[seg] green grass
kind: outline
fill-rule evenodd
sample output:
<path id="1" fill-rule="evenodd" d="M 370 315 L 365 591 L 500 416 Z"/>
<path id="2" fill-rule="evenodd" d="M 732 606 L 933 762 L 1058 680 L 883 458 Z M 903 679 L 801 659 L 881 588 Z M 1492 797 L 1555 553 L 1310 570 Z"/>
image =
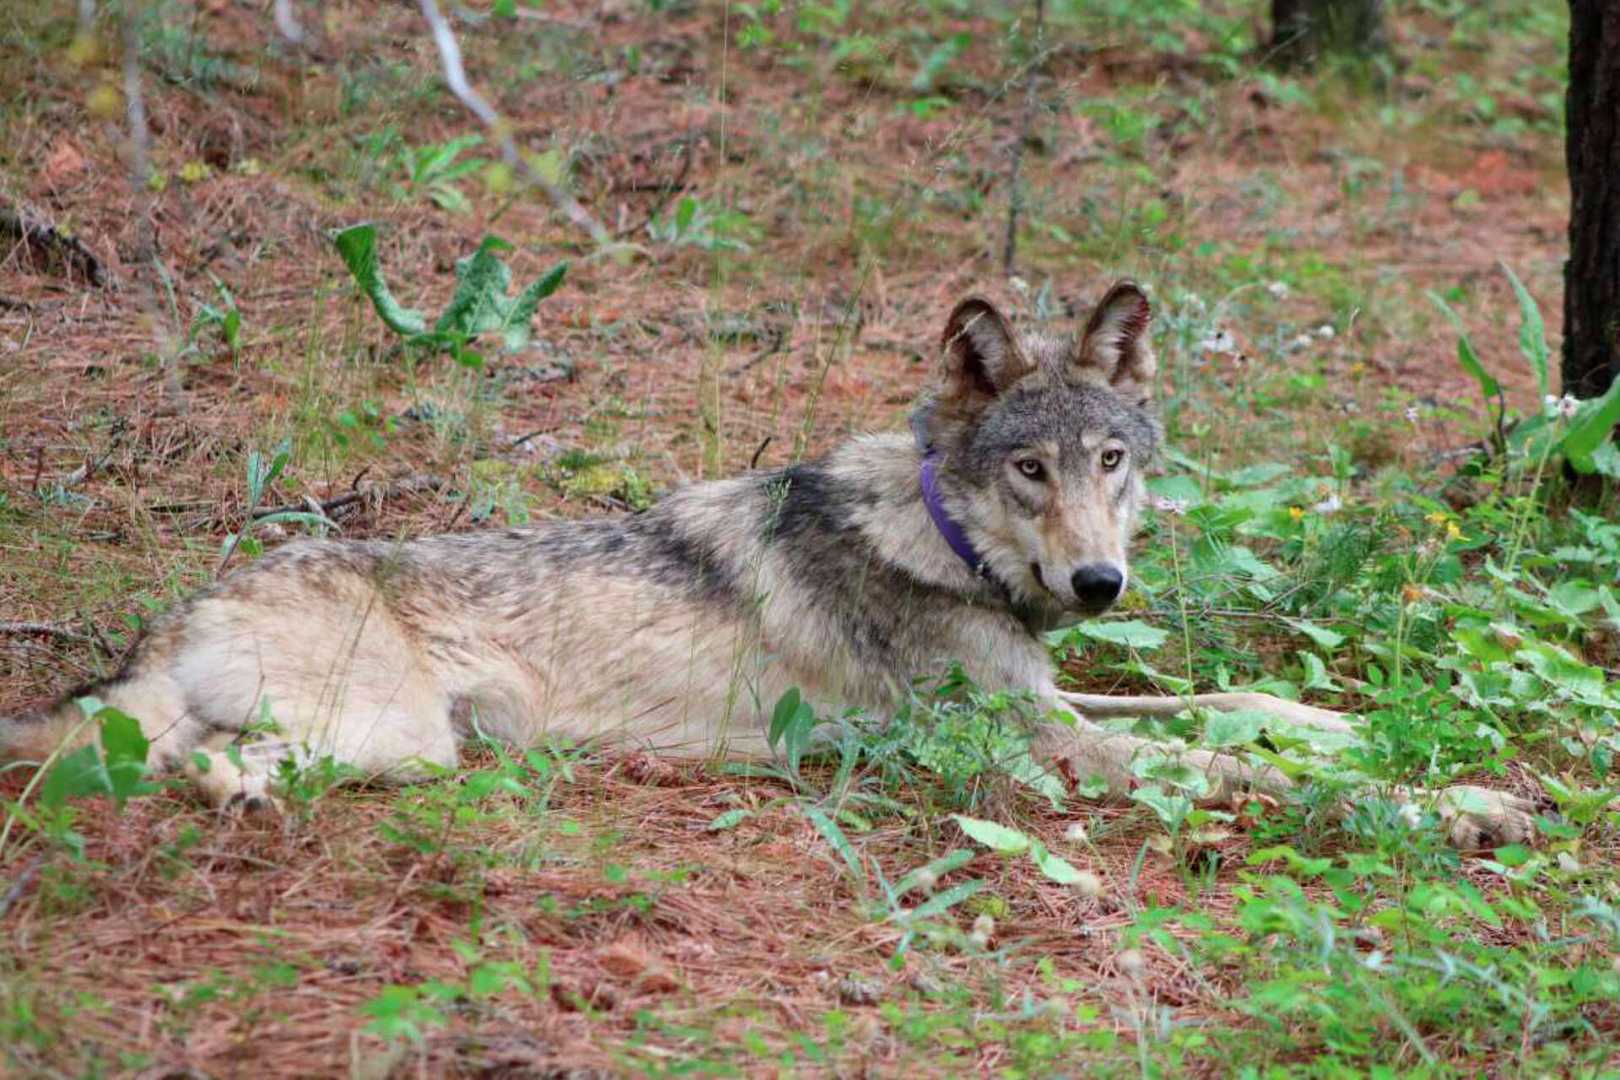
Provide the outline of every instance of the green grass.
<path id="1" fill-rule="evenodd" d="M 159 4 L 141 22 L 160 191 L 152 194 L 169 286 L 127 264 L 119 292 L 96 294 L 19 264 L 0 377 L 0 609 L 66 633 L 0 637 L 0 686 L 7 708 L 110 669 L 136 624 L 211 578 L 234 532 L 265 546 L 329 528 L 308 512 L 246 528 L 250 506 L 298 506 L 409 475 L 447 481 L 339 514 L 341 535 L 386 537 L 639 508 L 674 484 L 821 450 L 850 429 L 897 426 L 928 370 L 941 318 L 959 293 L 987 289 L 1025 320 L 1068 319 L 1123 273 L 1152 285 L 1170 447 L 1138 552 L 1126 610 L 1051 643 L 1067 674 L 1087 689 L 1257 687 L 1363 713 L 1367 736 L 1341 748 L 1190 716 L 1143 725 L 1146 734 L 1277 756 L 1302 782 L 1291 798 L 1193 810 L 1201 782 L 1166 753 L 1126 807 L 1052 798 L 1029 770 L 1017 702 L 949 679 L 887 729 L 853 723 L 829 759 L 800 759 L 807 720 L 785 711 L 781 762 L 748 774 L 556 747 L 470 750 L 460 773 L 402 790 L 354 788 L 331 766 L 285 777 L 285 820 L 217 820 L 177 781 L 144 792 L 133 740 L 47 779 L 20 768 L 0 774 L 8 832 L 0 850 L 0 1054 L 12 1072 L 89 1075 L 156 1069 L 394 1073 L 576 1067 L 640 1074 L 1359 1075 L 1604 1074 L 1620 1024 L 1615 858 L 1620 546 L 1612 485 L 1565 479 L 1564 458 L 1612 475 L 1613 455 L 1570 438 L 1583 419 L 1544 415 L 1536 366 L 1549 358 L 1497 259 L 1509 263 L 1557 330 L 1564 5 L 1542 0 L 1507 13 L 1437 0 L 1391 5 L 1402 65 L 1281 75 L 1258 66 L 1252 4 L 1048 4 L 1049 63 L 1023 171 L 1027 202 L 1014 284 L 998 279 L 1008 149 L 1022 115 L 1027 9 L 940 1 L 913 12 L 849 4 L 732 6 L 690 2 L 638 5 L 610 24 L 582 4 L 458 21 L 471 76 L 514 122 L 522 144 L 638 250 L 603 256 L 509 177 L 442 152 L 476 130 L 445 93 L 413 12 L 327 4 L 331 60 L 308 63 L 272 41 L 259 15 Z M 29 195 L 101 251 L 127 252 L 132 201 L 123 178 L 115 12 L 75 67 L 70 20 L 44 11 L 13 15 L 3 54 L 30 107 L 0 116 L 0 190 Z M 509 352 L 489 321 L 397 334 L 384 328 L 326 232 L 375 219 L 384 274 L 401 307 L 437 314 L 457 291 L 454 267 L 492 233 L 518 287 L 569 261 L 568 278 Z M 1542 799 L 1535 844 L 1461 856 L 1435 813 L 1399 814 L 1395 789 L 1466 780 Z M 1490 457 L 1450 453 L 1497 434 L 1490 385 L 1457 361 L 1459 332 L 1502 391 L 1511 427 Z M 1352 770 L 1355 813 L 1336 818 Z"/>

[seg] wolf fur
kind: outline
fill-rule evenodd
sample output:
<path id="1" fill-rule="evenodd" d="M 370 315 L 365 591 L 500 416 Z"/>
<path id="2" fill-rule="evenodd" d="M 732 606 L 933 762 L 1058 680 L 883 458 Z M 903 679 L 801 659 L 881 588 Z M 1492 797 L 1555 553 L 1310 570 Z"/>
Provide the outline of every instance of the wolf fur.
<path id="1" fill-rule="evenodd" d="M 1040 632 L 1109 607 L 1126 586 L 1127 550 L 1144 497 L 1143 477 L 1162 436 L 1150 402 L 1155 374 L 1146 294 L 1123 281 L 1107 291 L 1078 337 L 1018 333 L 988 300 L 965 299 L 946 320 L 939 377 L 912 414 L 912 433 L 858 436 L 820 460 L 683 488 L 640 515 L 389 542 L 294 541 L 238 570 L 157 620 L 124 669 L 92 692 L 142 722 L 157 767 L 185 766 L 210 800 L 224 807 L 266 803 L 275 761 L 329 755 L 374 777 L 409 781 L 429 765 L 454 767 L 459 743 L 474 732 L 523 745 L 553 736 L 627 744 L 674 756 L 765 756 L 765 718 L 789 686 L 832 713 L 850 706 L 883 716 L 903 701 L 911 682 L 956 662 L 984 689 L 1031 690 L 1043 714 L 1067 716 L 1036 731 L 1036 753 L 1071 780 L 1101 775 L 1115 794 L 1128 792 L 1141 739 L 1098 727 L 1075 706 L 1110 714 L 1109 701 L 1060 693 Z M 1524 804 L 1472 788 L 1451 798 L 1454 840 L 1469 845 L 1527 835 Z M 12 756 L 44 758 L 84 725 L 70 698 L 46 715 L 0 725 L 0 741 Z M 1191 750 L 1190 761 L 1211 774 L 1211 800 L 1228 800 L 1239 788 L 1284 789 L 1283 775 L 1229 756 Z M 1259 695 L 1207 697 L 1209 707 L 1261 707 L 1315 727 L 1348 728 L 1341 715 Z M 973 566 L 945 539 L 918 481 L 925 455 L 933 456 L 939 505 L 977 555 Z M 225 751 L 267 714 L 280 735 Z M 1137 713 L 1184 709 L 1186 699 L 1127 699 Z"/>

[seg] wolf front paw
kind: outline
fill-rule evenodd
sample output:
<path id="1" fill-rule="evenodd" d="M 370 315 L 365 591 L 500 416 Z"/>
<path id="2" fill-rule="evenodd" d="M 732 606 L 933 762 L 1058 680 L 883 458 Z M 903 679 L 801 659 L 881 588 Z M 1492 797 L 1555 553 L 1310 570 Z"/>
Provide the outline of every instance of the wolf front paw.
<path id="1" fill-rule="evenodd" d="M 1504 792 L 1472 785 L 1456 785 L 1440 791 L 1436 808 L 1447 827 L 1449 840 L 1453 846 L 1462 851 L 1481 851 L 1512 844 L 1527 843 L 1533 838 L 1535 805 L 1529 800 Z"/>

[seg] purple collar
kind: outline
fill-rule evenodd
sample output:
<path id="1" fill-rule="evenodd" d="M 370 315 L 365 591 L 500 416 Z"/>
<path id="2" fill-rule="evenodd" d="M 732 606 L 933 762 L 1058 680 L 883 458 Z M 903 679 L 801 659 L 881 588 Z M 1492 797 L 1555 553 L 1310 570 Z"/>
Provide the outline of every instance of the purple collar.
<path id="1" fill-rule="evenodd" d="M 976 576 L 985 573 L 985 561 L 967 536 L 961 524 L 951 516 L 944 506 L 937 482 L 936 469 L 938 458 L 937 451 L 929 451 L 924 456 L 920 470 L 921 488 L 924 504 L 939 533 L 953 551 Z"/>

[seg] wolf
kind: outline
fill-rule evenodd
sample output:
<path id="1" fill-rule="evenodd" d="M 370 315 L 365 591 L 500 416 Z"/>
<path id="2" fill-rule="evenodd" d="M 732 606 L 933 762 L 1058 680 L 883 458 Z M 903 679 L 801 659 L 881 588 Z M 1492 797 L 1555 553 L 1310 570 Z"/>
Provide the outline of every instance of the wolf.
<path id="1" fill-rule="evenodd" d="M 522 745 L 551 737 L 624 744 L 676 756 L 766 756 L 769 710 L 791 686 L 832 715 L 849 708 L 890 716 L 916 681 L 956 663 L 982 689 L 1028 691 L 1043 718 L 1030 737 L 1039 762 L 1073 783 L 1099 777 L 1116 797 L 1134 786 L 1133 761 L 1150 743 L 1095 722 L 1104 716 L 1172 713 L 1188 707 L 1259 708 L 1305 726 L 1350 731 L 1342 715 L 1260 694 L 1116 699 L 1061 692 L 1043 632 L 1109 609 L 1127 589 L 1127 551 L 1144 505 L 1144 477 L 1163 436 L 1152 402 L 1157 367 L 1149 336 L 1151 305 L 1142 287 L 1125 279 L 1107 289 L 1078 334 L 1020 333 L 992 302 L 966 298 L 946 318 L 937 374 L 913 411 L 909 432 L 856 436 L 820 459 L 681 488 L 641 514 L 388 542 L 309 539 L 287 543 L 157 618 L 121 672 L 89 691 L 142 723 L 155 767 L 184 767 L 211 802 L 234 810 L 269 805 L 276 762 L 329 756 L 372 777 L 402 781 L 457 764 L 459 745 L 475 735 Z M 1450 788 L 1439 802 L 1456 842 L 1470 847 L 1525 838 L 1529 805 L 1493 791 Z M 0 726 L 0 742 L 12 756 L 43 758 L 87 726 L 70 696 L 49 712 Z M 1184 759 L 1209 775 L 1209 801 L 1289 786 L 1277 769 L 1194 749 Z M 275 736 L 243 743 L 272 718 Z"/>

